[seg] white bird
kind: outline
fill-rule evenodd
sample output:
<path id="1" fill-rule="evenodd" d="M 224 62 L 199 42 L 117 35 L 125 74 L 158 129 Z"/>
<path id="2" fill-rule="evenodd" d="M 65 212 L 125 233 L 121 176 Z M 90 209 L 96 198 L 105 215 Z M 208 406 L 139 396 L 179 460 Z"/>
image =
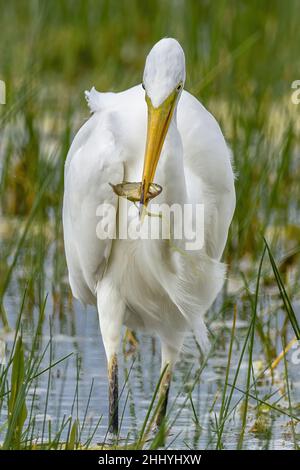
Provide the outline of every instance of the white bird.
<path id="1" fill-rule="evenodd" d="M 117 357 L 123 324 L 134 330 L 141 329 L 156 333 L 161 340 L 162 368 L 165 372 L 161 387 L 162 405 L 157 417 L 157 424 L 161 423 L 165 413 L 172 370 L 180 352 L 187 331 L 192 329 L 202 349 L 206 350 L 209 342 L 203 317 L 222 287 L 226 270 L 221 259 L 235 207 L 234 177 L 230 153 L 218 123 L 196 98 L 183 89 L 185 80 L 185 54 L 176 39 L 166 38 L 155 44 L 147 57 L 143 77 L 143 83 L 119 93 L 99 93 L 93 88 L 86 95 L 92 115 L 75 136 L 65 163 L 65 184 L 63 208 L 64 241 L 71 289 L 74 296 L 85 304 L 97 304 L 101 332 L 108 362 L 110 431 L 116 432 L 118 428 L 118 404 Z M 97 228 L 99 221 L 97 209 L 101 204 L 111 204 L 117 211 L 121 201 L 110 184 L 116 185 L 123 181 L 142 182 L 133 186 L 138 194 L 139 210 L 134 208 L 137 220 L 154 219 L 156 224 L 162 224 L 161 218 L 150 217 L 151 208 L 150 193 L 152 183 L 160 184 L 162 191 L 155 200 L 160 204 L 190 204 L 193 209 L 199 204 L 204 204 L 204 246 L 195 250 L 186 249 L 185 240 L 174 240 L 174 230 L 170 231 L 171 240 L 159 239 L 99 239 Z M 114 227 L 118 227 L 116 212 L 108 221 Z"/>

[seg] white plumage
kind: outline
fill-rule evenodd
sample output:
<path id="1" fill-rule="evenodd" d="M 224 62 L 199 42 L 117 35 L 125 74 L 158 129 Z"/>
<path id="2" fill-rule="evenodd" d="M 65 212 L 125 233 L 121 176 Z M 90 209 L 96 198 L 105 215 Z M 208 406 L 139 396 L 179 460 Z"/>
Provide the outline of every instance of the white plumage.
<path id="1" fill-rule="evenodd" d="M 65 188 L 63 214 L 65 247 L 71 288 L 74 296 L 86 304 L 97 304 L 102 335 L 108 360 L 118 350 L 122 324 L 134 329 L 144 328 L 158 334 L 162 342 L 162 365 L 174 363 L 181 348 L 184 336 L 188 329 L 193 329 L 203 350 L 208 344 L 206 328 L 203 319 L 205 313 L 216 297 L 222 286 L 225 274 L 225 267 L 220 261 L 226 243 L 228 231 L 235 207 L 234 178 L 229 151 L 219 126 L 214 118 L 195 97 L 180 88 L 185 79 L 185 66 L 183 50 L 175 39 L 164 39 L 155 45 L 147 58 L 143 81 L 145 90 L 140 84 L 120 93 L 99 93 L 94 88 L 86 94 L 88 104 L 93 114 L 76 135 L 68 154 L 65 166 Z M 108 183 L 118 184 L 122 181 L 141 181 L 147 132 L 147 105 L 145 101 L 145 91 L 154 108 L 159 108 L 177 86 L 179 91 L 157 166 L 154 182 L 160 184 L 164 190 L 152 203 L 204 204 L 205 218 L 205 244 L 201 250 L 188 252 L 178 240 L 99 240 L 96 235 L 96 227 L 99 220 L 96 214 L 97 206 L 106 202 L 118 207 L 118 198 Z"/>

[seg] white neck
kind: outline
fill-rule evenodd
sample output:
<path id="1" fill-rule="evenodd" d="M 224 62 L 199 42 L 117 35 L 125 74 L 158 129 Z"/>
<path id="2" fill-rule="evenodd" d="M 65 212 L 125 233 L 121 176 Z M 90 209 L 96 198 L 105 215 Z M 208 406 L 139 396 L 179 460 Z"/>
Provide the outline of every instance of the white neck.
<path id="1" fill-rule="evenodd" d="M 183 159 L 183 149 L 181 137 L 177 127 L 176 109 L 175 109 L 165 140 L 157 169 L 155 181 L 163 187 L 163 191 L 161 195 L 161 202 L 169 204 L 186 202 L 186 186 Z"/>

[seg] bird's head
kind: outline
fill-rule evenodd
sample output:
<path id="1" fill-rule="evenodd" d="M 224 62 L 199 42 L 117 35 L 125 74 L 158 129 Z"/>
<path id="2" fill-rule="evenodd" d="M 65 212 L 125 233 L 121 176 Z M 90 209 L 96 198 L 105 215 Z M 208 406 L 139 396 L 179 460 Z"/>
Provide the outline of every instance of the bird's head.
<path id="1" fill-rule="evenodd" d="M 185 58 L 184 53 L 180 45 L 175 39 L 169 38 L 165 38 L 156 43 L 147 57 L 143 77 L 143 86 L 145 90 L 145 97 L 148 109 L 148 119 L 147 136 L 145 152 L 140 203 L 140 214 L 142 214 L 149 201 L 148 197 L 148 193 L 150 186 L 154 179 L 156 169 L 167 132 L 179 98 L 183 88 L 185 79 Z"/>

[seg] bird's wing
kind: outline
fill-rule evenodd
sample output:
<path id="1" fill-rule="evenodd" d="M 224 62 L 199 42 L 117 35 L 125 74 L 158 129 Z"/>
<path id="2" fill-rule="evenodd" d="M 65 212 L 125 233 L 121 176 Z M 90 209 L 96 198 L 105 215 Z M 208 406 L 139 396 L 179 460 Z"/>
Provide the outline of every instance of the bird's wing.
<path id="1" fill-rule="evenodd" d="M 123 164 L 120 158 L 120 152 L 116 143 L 115 135 L 112 131 L 116 126 L 113 115 L 98 112 L 94 114 L 80 130 L 74 140 L 67 157 L 65 168 L 65 184 L 63 212 L 64 237 L 70 284 L 75 297 L 88 304 L 95 303 L 95 295 L 97 283 L 102 277 L 109 258 L 112 243 L 111 239 L 100 239 L 97 235 L 97 228 L 102 215 L 112 231 L 115 226 L 118 200 L 108 183 L 117 184 L 123 180 Z M 101 206 L 104 212 L 99 212 Z"/>
<path id="2" fill-rule="evenodd" d="M 204 203 L 204 219 L 205 247 L 207 254 L 218 261 L 221 257 L 226 243 L 228 231 L 235 207 L 234 173 L 232 169 L 230 152 L 218 124 L 214 118 L 195 97 L 184 91 L 178 105 L 178 127 L 182 138 L 187 191 L 189 199 L 193 204 Z"/>

